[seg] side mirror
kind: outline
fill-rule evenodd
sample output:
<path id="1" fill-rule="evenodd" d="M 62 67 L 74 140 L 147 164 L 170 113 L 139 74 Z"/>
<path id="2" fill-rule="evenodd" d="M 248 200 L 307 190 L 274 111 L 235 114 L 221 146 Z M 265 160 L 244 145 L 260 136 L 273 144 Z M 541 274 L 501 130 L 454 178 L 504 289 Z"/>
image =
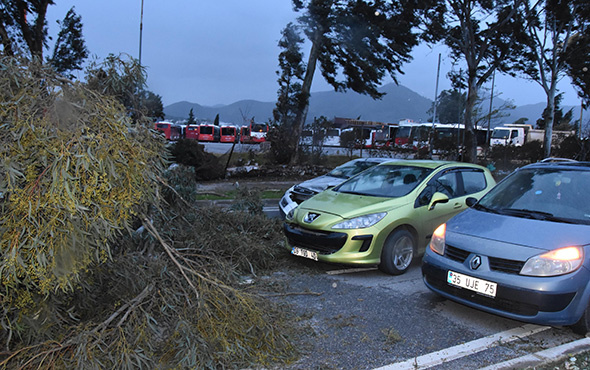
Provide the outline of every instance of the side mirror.
<path id="1" fill-rule="evenodd" d="M 478 199 L 474 197 L 469 197 L 467 198 L 466 199 L 466 204 L 468 207 L 472 207 L 474 205 L 478 202 Z"/>
<path id="2" fill-rule="evenodd" d="M 429 211 L 434 209 L 436 204 L 439 203 L 446 203 L 450 200 L 446 194 L 439 192 L 435 192 L 430 202 L 428 209 Z"/>

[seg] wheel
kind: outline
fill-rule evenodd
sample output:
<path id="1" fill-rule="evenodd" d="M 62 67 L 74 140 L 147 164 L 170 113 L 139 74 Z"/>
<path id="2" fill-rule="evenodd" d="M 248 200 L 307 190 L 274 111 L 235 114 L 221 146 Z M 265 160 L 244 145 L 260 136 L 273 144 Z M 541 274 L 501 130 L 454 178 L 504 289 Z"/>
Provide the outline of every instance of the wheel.
<path id="1" fill-rule="evenodd" d="M 414 256 L 415 246 L 415 242 L 414 237 L 411 232 L 405 229 L 398 229 L 390 234 L 384 243 L 381 255 L 381 261 L 379 265 L 379 269 L 387 274 L 396 275 L 403 274 L 410 266 Z"/>
<path id="2" fill-rule="evenodd" d="M 587 306 L 581 318 L 576 323 L 571 326 L 572 331 L 577 334 L 584 335 L 586 335 L 589 330 L 590 332 L 590 306 Z"/>

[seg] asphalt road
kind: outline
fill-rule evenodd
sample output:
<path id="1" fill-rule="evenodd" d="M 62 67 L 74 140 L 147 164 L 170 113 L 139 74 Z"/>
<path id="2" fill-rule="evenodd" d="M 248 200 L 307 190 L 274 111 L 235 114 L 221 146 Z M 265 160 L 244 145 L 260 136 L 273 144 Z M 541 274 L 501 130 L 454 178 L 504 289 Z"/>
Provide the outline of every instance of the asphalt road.
<path id="1" fill-rule="evenodd" d="M 305 355 L 289 369 L 427 369 L 479 369 L 524 368 L 537 365 L 544 360 L 541 356 L 533 356 L 533 362 L 497 365 L 504 362 L 555 348 L 560 345 L 582 340 L 584 348 L 588 348 L 588 339 L 575 334 L 568 328 L 531 325 L 484 313 L 446 300 L 428 290 L 423 283 L 420 268 L 420 261 L 416 260 L 407 273 L 400 276 L 385 275 L 376 269 L 358 269 L 320 263 L 293 256 L 289 259 L 291 265 L 271 277 L 285 285 L 285 294 L 275 298 L 285 304 L 290 304 L 299 316 L 298 323 L 306 328 L 307 335 L 299 341 L 298 346 Z M 570 348 L 563 353 L 573 353 Z"/>

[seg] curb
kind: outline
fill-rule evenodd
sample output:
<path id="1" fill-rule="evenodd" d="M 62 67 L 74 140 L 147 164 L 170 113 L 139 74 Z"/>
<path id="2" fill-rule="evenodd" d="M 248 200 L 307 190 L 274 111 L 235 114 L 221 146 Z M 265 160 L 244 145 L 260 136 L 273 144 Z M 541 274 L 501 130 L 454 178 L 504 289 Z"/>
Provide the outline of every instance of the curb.
<path id="1" fill-rule="evenodd" d="M 582 352 L 590 350 L 590 338 L 584 338 L 579 340 L 571 342 L 555 347 L 517 358 L 500 363 L 492 365 L 479 369 L 480 370 L 505 370 L 519 368 L 525 368 L 543 365 L 562 360 L 566 358 Z"/>

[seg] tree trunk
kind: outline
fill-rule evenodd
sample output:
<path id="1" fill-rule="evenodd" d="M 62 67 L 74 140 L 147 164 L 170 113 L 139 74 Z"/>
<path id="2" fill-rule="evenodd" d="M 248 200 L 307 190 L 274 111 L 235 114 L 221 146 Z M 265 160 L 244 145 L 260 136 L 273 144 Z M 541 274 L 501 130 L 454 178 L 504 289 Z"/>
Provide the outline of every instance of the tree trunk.
<path id="1" fill-rule="evenodd" d="M 310 92 L 316 67 L 320 49 L 319 45 L 321 37 L 321 32 L 317 30 L 312 44 L 308 60 L 306 71 L 303 82 L 301 92 L 303 99 L 305 99 L 305 104 L 297 114 L 294 121 L 292 131 L 293 138 L 295 141 L 295 154 L 290 162 L 293 163 L 297 161 L 297 156 L 300 138 L 306 119 L 309 106 Z"/>
<path id="2" fill-rule="evenodd" d="M 466 101 L 464 118 L 465 138 L 463 152 L 464 152 L 463 159 L 464 162 L 475 163 L 477 158 L 477 142 L 475 138 L 475 134 L 472 119 L 473 111 L 477 98 L 477 94 L 478 88 L 476 80 L 476 69 L 472 71 L 468 71 L 468 92 Z"/>

